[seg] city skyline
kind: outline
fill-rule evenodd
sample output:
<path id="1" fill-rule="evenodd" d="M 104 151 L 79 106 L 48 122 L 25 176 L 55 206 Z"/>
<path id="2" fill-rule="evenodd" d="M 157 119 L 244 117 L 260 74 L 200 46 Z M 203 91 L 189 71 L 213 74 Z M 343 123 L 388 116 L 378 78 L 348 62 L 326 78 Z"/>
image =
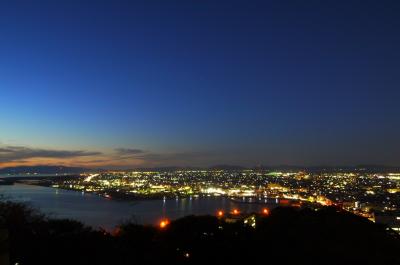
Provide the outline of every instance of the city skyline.
<path id="1" fill-rule="evenodd" d="M 40 1 L 41 5 L 20 1 L 0 4 L 0 122 L 0 168 L 13 166 L 56 165 L 119 169 L 144 167 L 183 166 L 205 167 L 220 164 L 245 166 L 270 165 L 331 166 L 369 164 L 400 166 L 399 116 L 400 54 L 400 4 L 393 1 L 382 5 L 374 1 L 354 1 L 323 3 L 316 1 L 299 2 L 261 1 L 202 1 L 201 5 L 186 1 L 103 1 L 95 5 L 89 1 Z"/>

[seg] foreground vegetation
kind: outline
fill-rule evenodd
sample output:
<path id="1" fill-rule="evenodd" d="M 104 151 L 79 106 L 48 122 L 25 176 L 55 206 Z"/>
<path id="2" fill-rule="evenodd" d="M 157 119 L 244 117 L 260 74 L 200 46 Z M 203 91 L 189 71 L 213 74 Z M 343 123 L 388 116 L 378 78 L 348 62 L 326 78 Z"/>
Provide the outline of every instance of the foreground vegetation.
<path id="1" fill-rule="evenodd" d="M 246 226 L 243 222 L 229 223 L 212 216 L 189 216 L 172 222 L 164 228 L 125 223 L 118 227 L 114 233 L 109 233 L 88 227 L 77 221 L 53 219 L 49 218 L 26 205 L 18 203 L 3 201 L 0 205 L 0 215 L 3 231 L 8 231 L 8 242 L 2 244 L 2 251 L 8 250 L 11 264 L 143 264 L 147 263 L 172 264 L 197 263 L 210 264 L 225 264 L 242 262 L 248 264 L 255 261 L 261 264 L 400 264 L 400 240 L 398 235 L 363 218 L 329 207 L 316 211 L 308 209 L 280 208 L 274 209 L 268 217 L 256 217 L 256 227 Z"/>

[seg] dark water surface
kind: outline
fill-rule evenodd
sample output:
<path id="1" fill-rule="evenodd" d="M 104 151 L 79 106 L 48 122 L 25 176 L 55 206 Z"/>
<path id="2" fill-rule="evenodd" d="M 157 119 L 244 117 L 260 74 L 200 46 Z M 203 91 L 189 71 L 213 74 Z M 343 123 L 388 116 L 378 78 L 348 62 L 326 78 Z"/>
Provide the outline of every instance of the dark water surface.
<path id="1" fill-rule="evenodd" d="M 101 227 L 110 230 L 122 221 L 132 219 L 141 224 L 156 224 L 164 217 L 175 219 L 189 215 L 199 215 L 214 214 L 220 209 L 227 211 L 237 208 L 244 212 L 257 212 L 266 206 L 270 208 L 276 207 L 275 201 L 271 201 L 269 205 L 263 204 L 239 203 L 224 197 L 211 197 L 187 198 L 167 200 L 149 200 L 127 201 L 117 201 L 104 198 L 95 194 L 30 185 L 20 184 L 13 185 L 0 185 L 0 195 L 4 196 L 8 199 L 25 202 L 39 209 L 43 212 L 57 218 L 68 218 L 78 220 L 94 227 Z"/>

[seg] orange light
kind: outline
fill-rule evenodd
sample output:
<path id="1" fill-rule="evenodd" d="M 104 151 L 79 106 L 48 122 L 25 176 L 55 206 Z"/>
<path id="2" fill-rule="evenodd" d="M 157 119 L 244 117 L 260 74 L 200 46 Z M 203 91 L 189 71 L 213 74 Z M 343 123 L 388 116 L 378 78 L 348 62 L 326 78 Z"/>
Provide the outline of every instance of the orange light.
<path id="1" fill-rule="evenodd" d="M 280 199 L 280 203 L 283 204 L 289 204 L 290 201 L 286 199 Z"/>
<path id="2" fill-rule="evenodd" d="M 269 212 L 268 208 L 263 208 L 262 212 L 264 215 L 268 215 L 269 213 Z"/>
<path id="3" fill-rule="evenodd" d="M 162 228 L 163 229 L 164 228 L 169 224 L 169 220 L 165 219 L 166 220 L 162 220 L 159 225 L 161 229 Z"/>
<path id="4" fill-rule="evenodd" d="M 234 209 L 233 212 L 234 215 L 238 215 L 240 213 L 238 209 Z"/>
<path id="5" fill-rule="evenodd" d="M 222 212 L 221 210 L 217 212 L 217 214 L 220 218 L 221 217 L 224 215 L 223 210 Z"/>

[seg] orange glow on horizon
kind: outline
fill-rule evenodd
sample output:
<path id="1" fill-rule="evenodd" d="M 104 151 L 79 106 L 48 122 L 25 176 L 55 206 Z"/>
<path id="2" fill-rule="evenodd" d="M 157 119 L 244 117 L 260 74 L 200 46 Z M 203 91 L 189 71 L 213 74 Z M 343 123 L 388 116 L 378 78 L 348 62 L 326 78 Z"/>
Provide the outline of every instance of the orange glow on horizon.
<path id="1" fill-rule="evenodd" d="M 225 213 L 221 210 L 220 209 L 217 213 L 218 217 L 222 217 L 224 214 Z"/>
<path id="2" fill-rule="evenodd" d="M 240 211 L 238 209 L 234 209 L 232 213 L 235 215 L 241 214 L 240 213 Z"/>
<path id="3" fill-rule="evenodd" d="M 263 208 L 262 213 L 265 215 L 269 215 L 269 209 L 267 208 Z"/>
<path id="4" fill-rule="evenodd" d="M 139 166 L 146 164 L 144 160 L 133 158 L 116 160 L 116 158 L 110 155 L 83 157 L 61 158 L 53 158 L 39 157 L 27 158 L 23 160 L 9 161 L 0 163 L 0 168 L 12 167 L 25 166 L 31 167 L 36 166 L 55 166 L 78 167 L 88 168 L 97 167 L 109 167 L 113 168 L 126 167 L 127 165 L 132 166 L 132 165 Z"/>
<path id="5" fill-rule="evenodd" d="M 28 146 L 18 145 L 10 149 L 11 151 L 2 158 L 3 162 L 0 162 L 0 168 L 24 166 L 30 167 L 39 166 L 61 166 L 72 167 L 93 168 L 97 167 L 108 168 L 120 168 L 142 166 L 157 166 L 156 162 L 138 157 L 124 157 L 117 153 L 114 149 L 110 148 L 83 147 L 77 146 Z M 37 150 L 41 151 L 46 150 L 50 151 L 50 155 L 45 152 L 31 152 L 32 156 L 24 156 L 23 159 L 18 157 L 19 152 L 22 148 L 26 148 L 29 150 Z M 71 152 L 71 156 L 63 156 L 62 151 Z M 0 149 L 4 146 L 7 147 L 8 145 L 0 142 Z M 53 156 L 51 154 L 52 150 L 57 153 Z M 75 156 L 74 153 L 77 149 L 79 151 Z M 15 151 L 16 157 L 12 156 Z M 57 152 L 62 152 L 59 156 Z"/>

